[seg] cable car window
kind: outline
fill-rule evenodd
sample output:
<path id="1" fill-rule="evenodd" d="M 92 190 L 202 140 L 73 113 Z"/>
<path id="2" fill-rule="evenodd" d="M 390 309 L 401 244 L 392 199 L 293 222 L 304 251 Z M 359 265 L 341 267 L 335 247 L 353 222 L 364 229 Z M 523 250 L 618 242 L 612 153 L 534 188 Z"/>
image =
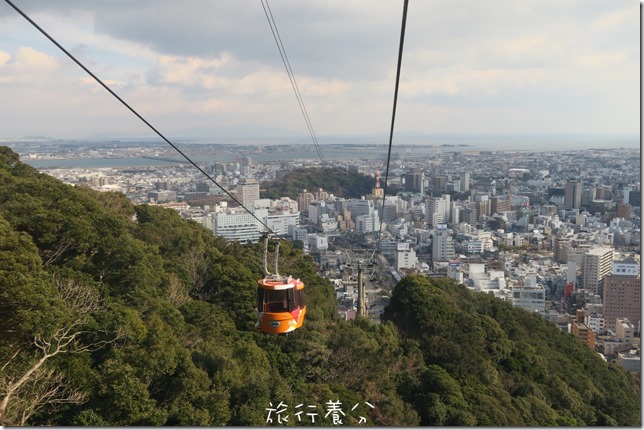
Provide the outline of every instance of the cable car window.
<path id="1" fill-rule="evenodd" d="M 290 295 L 289 311 L 292 311 L 298 308 L 302 308 L 304 305 L 303 300 L 303 296 L 301 290 L 296 289 L 292 289 Z"/>
<path id="2" fill-rule="evenodd" d="M 257 310 L 261 312 L 263 311 L 264 296 L 264 292 L 265 290 L 261 288 L 257 288 L 257 302 L 256 307 L 257 305 Z"/>
<path id="3" fill-rule="evenodd" d="M 263 290 L 262 308 L 264 312 L 288 312 L 289 310 L 288 297 L 287 290 Z"/>

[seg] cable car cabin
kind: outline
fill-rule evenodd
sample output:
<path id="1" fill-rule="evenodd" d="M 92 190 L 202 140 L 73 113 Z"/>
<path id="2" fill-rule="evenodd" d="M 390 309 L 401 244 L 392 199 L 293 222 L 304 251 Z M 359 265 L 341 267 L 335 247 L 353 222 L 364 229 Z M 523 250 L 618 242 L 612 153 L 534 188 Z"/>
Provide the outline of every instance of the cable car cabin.
<path id="1" fill-rule="evenodd" d="M 258 320 L 255 327 L 256 329 L 266 333 L 275 333 L 280 334 L 290 332 L 302 326 L 306 310 L 304 303 L 303 296 L 304 283 L 298 279 L 268 276 L 258 281 L 258 295 L 257 308 Z"/>

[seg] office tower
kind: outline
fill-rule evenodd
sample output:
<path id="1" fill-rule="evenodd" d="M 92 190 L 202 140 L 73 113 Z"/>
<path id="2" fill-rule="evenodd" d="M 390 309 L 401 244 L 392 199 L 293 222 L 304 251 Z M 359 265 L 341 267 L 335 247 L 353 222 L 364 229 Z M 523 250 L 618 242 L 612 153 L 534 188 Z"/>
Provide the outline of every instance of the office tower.
<path id="1" fill-rule="evenodd" d="M 469 191 L 470 187 L 469 188 L 470 182 L 470 172 L 465 172 L 461 174 L 460 181 L 460 191 L 462 192 Z"/>
<path id="2" fill-rule="evenodd" d="M 446 191 L 446 188 L 448 180 L 447 176 L 443 175 L 438 175 L 433 178 L 433 194 L 438 195 Z"/>
<path id="3" fill-rule="evenodd" d="M 641 207 L 641 191 L 637 190 L 634 190 L 629 192 L 629 204 L 634 207 Z"/>
<path id="4" fill-rule="evenodd" d="M 565 200 L 564 204 L 566 209 L 577 209 L 581 207 L 582 185 L 580 181 L 575 180 L 571 180 L 566 183 L 565 192 Z"/>
<path id="5" fill-rule="evenodd" d="M 219 212 L 214 215 L 213 231 L 215 235 L 223 237 L 229 240 L 245 243 L 257 243 L 260 236 L 260 226 L 256 219 L 250 214 L 240 208 L 232 208 L 227 212 Z"/>
<path id="6" fill-rule="evenodd" d="M 409 173 L 404 175 L 405 185 L 404 190 L 414 192 L 420 192 L 422 188 L 422 180 L 424 179 L 422 173 Z"/>
<path id="7" fill-rule="evenodd" d="M 397 207 L 395 204 L 391 203 L 386 203 L 383 208 L 382 211 L 382 218 L 385 223 L 393 223 L 396 221 L 397 217 Z"/>
<path id="8" fill-rule="evenodd" d="M 629 263 L 617 262 L 612 265 L 611 273 L 606 276 L 603 280 L 603 310 L 606 327 L 615 330 L 616 326 L 616 320 L 619 318 L 626 318 L 639 330 L 641 311 L 640 307 L 641 301 L 641 289 L 640 268 L 638 263 Z"/>
<path id="9" fill-rule="evenodd" d="M 257 180 L 252 178 L 246 178 L 239 181 L 237 185 L 237 199 L 241 204 L 247 208 L 252 209 L 254 202 L 260 198 L 259 194 L 259 184 Z"/>

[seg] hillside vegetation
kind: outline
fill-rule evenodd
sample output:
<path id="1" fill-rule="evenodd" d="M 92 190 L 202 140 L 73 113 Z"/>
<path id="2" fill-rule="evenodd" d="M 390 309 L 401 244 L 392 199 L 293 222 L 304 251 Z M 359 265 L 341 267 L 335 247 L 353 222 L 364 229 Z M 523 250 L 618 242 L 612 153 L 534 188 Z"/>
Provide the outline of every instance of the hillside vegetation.
<path id="1" fill-rule="evenodd" d="M 376 326 L 365 320 L 350 322 L 337 320 L 332 284 L 316 275 L 312 260 L 285 243 L 281 247 L 280 271 L 300 278 L 306 283 L 307 316 L 304 327 L 286 337 L 254 332 L 255 283 L 261 275 L 261 245 L 241 245 L 218 238 L 197 224 L 182 219 L 172 211 L 148 205 L 134 206 L 122 195 L 68 186 L 19 162 L 16 153 L 0 147 L 0 419 L 0 425 L 191 425 L 265 425 L 269 409 L 284 405 L 289 425 L 312 425 L 310 412 L 318 413 L 315 424 L 332 425 L 328 401 L 341 401 L 344 415 L 338 415 L 344 425 L 640 425 L 638 384 L 628 372 L 606 363 L 572 336 L 564 334 L 541 318 L 516 309 L 489 296 L 471 292 L 447 280 L 407 277 L 396 286 L 383 323 Z"/>
<path id="2" fill-rule="evenodd" d="M 355 172 L 349 171 L 343 168 L 333 168 L 302 168 L 287 172 L 284 177 L 273 181 L 262 184 L 262 188 L 267 190 L 262 194 L 266 198 L 276 199 L 287 196 L 291 198 L 296 199 L 303 189 L 307 189 L 308 192 L 315 193 L 322 187 L 325 191 L 339 197 L 350 198 L 358 198 L 370 194 L 375 185 L 375 178 Z"/>

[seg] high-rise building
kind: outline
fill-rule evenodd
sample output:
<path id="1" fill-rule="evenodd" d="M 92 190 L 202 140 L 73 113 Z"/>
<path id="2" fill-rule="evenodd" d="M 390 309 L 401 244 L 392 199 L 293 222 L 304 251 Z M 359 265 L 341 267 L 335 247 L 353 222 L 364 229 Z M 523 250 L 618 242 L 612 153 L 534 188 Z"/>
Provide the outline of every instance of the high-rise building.
<path id="1" fill-rule="evenodd" d="M 351 211 L 352 216 L 355 221 L 358 216 L 365 215 L 372 215 L 375 209 L 374 202 L 373 200 L 362 199 L 360 200 L 351 200 L 347 205 L 348 210 Z"/>
<path id="2" fill-rule="evenodd" d="M 617 203 L 617 217 L 619 218 L 630 219 L 632 215 L 631 212 L 631 206 L 632 205 L 628 204 Z"/>
<path id="3" fill-rule="evenodd" d="M 450 213 L 450 195 L 446 194 L 441 197 L 429 197 L 426 201 L 426 213 L 425 211 L 426 221 L 430 226 L 435 227 L 439 224 L 444 224 L 449 221 Z"/>
<path id="4" fill-rule="evenodd" d="M 491 216 L 491 204 L 488 194 L 483 194 L 485 195 L 480 195 L 476 196 L 476 201 L 477 219 L 481 217 L 482 215 L 487 216 Z"/>
<path id="5" fill-rule="evenodd" d="M 462 192 L 469 191 L 470 187 L 470 172 L 465 172 L 461 174 L 460 179 L 460 191 Z"/>
<path id="6" fill-rule="evenodd" d="M 477 219 L 478 221 L 477 213 L 476 209 L 467 207 L 466 207 L 462 209 L 461 214 L 461 221 L 462 223 L 466 223 L 472 226 L 476 226 L 478 224 Z"/>
<path id="7" fill-rule="evenodd" d="M 307 193 L 307 189 L 303 189 L 301 193 L 298 196 L 297 203 L 298 201 L 298 207 L 302 209 L 303 210 L 308 210 L 309 204 L 314 200 L 314 196 L 312 193 L 308 192 Z"/>
<path id="8" fill-rule="evenodd" d="M 309 221 L 313 224 L 318 224 L 323 213 L 327 213 L 326 203 L 323 201 L 315 200 L 310 202 L 308 208 L 308 217 Z"/>
<path id="9" fill-rule="evenodd" d="M 403 269 L 412 269 L 416 267 L 417 263 L 417 259 L 416 254 L 414 249 L 407 246 L 398 246 L 396 256 L 396 269 L 399 271 Z M 409 245 L 407 244 L 397 244 L 400 245 Z"/>
<path id="10" fill-rule="evenodd" d="M 629 204 L 630 202 L 630 195 L 631 187 L 624 187 L 623 190 L 623 203 L 625 204 Z"/>
<path id="11" fill-rule="evenodd" d="M 639 190 L 633 190 L 629 192 L 629 204 L 634 207 L 641 207 L 641 191 Z"/>
<path id="12" fill-rule="evenodd" d="M 237 199 L 241 204 L 247 208 L 252 209 L 254 202 L 260 198 L 259 183 L 256 179 L 250 178 L 242 179 L 237 183 Z"/>
<path id="13" fill-rule="evenodd" d="M 404 175 L 405 182 L 404 191 L 420 192 L 422 185 L 422 173 L 409 173 Z"/>
<path id="14" fill-rule="evenodd" d="M 374 210 L 371 214 L 367 215 L 360 215 L 356 217 L 355 226 L 356 224 L 356 231 L 360 233 L 367 233 L 375 231 L 378 231 L 379 225 L 379 220 L 378 211 Z"/>
<path id="15" fill-rule="evenodd" d="M 565 190 L 565 199 L 564 204 L 566 209 L 577 209 L 581 207 L 582 183 L 576 180 L 571 180 L 566 183 Z"/>
<path id="16" fill-rule="evenodd" d="M 316 200 L 325 200 L 329 197 L 329 193 L 322 188 L 319 188 L 319 189 L 315 194 L 314 196 Z"/>
<path id="17" fill-rule="evenodd" d="M 438 175 L 433 178 L 433 188 L 432 190 L 434 195 L 439 195 L 444 192 L 446 191 L 447 181 L 448 183 L 448 177 L 445 175 Z"/>
<path id="18" fill-rule="evenodd" d="M 493 196 L 491 199 L 491 204 L 490 213 L 491 215 L 496 214 L 501 214 L 504 212 L 511 210 L 511 199 L 507 196 Z"/>
<path id="19" fill-rule="evenodd" d="M 589 290 L 595 294 L 603 295 L 601 291 L 604 277 L 611 272 L 612 262 L 613 264 L 614 249 L 609 247 L 601 247 L 599 248 L 594 248 L 587 252 L 584 256 L 582 275 L 583 275 L 583 288 Z"/>
<path id="20" fill-rule="evenodd" d="M 397 206 L 394 204 L 390 203 L 386 203 L 383 208 L 382 211 L 382 218 L 385 223 L 393 223 L 396 221 L 397 217 Z"/>
<path id="21" fill-rule="evenodd" d="M 219 212 L 214 215 L 213 230 L 214 234 L 225 238 L 232 241 L 257 243 L 260 236 L 260 229 L 258 221 L 250 214 L 240 208 L 233 208 L 226 212 Z"/>
<path id="22" fill-rule="evenodd" d="M 451 234 L 451 230 L 441 228 L 432 233 L 432 262 L 442 262 L 454 259 L 455 257 L 455 252 L 453 240 Z"/>
<path id="23" fill-rule="evenodd" d="M 562 239 L 556 238 L 553 249 L 554 253 L 553 257 L 557 262 L 562 263 L 566 263 L 568 260 L 568 250 L 571 246 L 571 241 L 568 239 Z"/>
<path id="24" fill-rule="evenodd" d="M 619 318 L 626 318 L 639 330 L 641 311 L 640 307 L 641 301 L 641 291 L 640 268 L 638 263 L 629 263 L 617 262 L 612 265 L 612 272 L 603 279 L 603 310 L 606 327 L 615 330 L 616 326 L 616 320 Z"/>

